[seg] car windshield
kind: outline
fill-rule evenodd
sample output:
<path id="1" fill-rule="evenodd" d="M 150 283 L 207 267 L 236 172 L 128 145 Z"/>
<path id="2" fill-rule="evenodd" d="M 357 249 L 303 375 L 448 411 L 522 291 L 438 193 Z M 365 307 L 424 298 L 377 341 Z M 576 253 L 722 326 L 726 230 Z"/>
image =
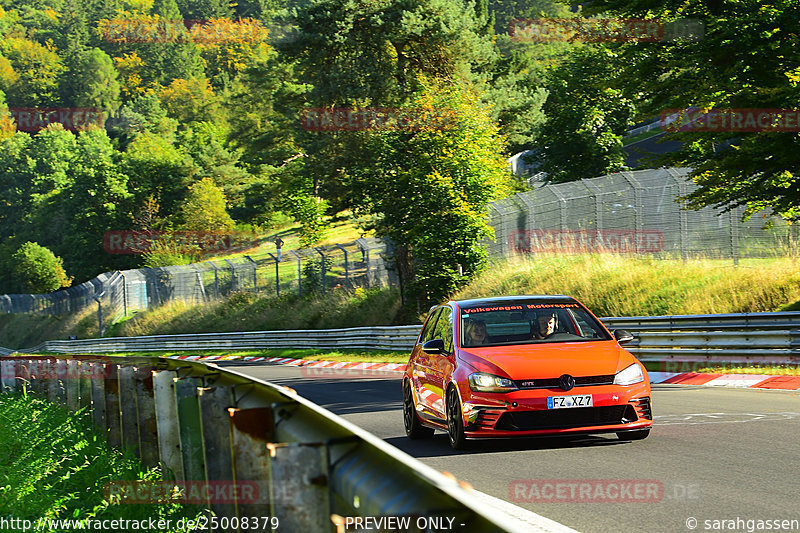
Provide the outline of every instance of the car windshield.
<path id="1" fill-rule="evenodd" d="M 595 318 L 577 303 L 544 303 L 536 300 L 510 302 L 499 302 L 462 308 L 460 317 L 461 347 L 493 346 L 517 344 L 551 343 L 608 340 L 612 339 Z"/>

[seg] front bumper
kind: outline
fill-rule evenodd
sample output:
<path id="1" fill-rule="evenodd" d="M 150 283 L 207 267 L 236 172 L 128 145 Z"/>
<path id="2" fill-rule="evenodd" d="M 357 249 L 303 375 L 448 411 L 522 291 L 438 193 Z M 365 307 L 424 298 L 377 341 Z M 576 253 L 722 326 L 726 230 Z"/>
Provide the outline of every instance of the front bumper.
<path id="1" fill-rule="evenodd" d="M 592 433 L 604 433 L 648 428 L 653 425 L 649 384 L 643 383 L 629 387 L 605 386 L 576 388 L 568 392 L 558 389 L 546 389 L 519 391 L 504 394 L 472 393 L 464 400 L 465 436 L 473 438 L 502 437 Z M 593 407 L 557 409 L 547 409 L 547 396 L 592 394 Z"/>

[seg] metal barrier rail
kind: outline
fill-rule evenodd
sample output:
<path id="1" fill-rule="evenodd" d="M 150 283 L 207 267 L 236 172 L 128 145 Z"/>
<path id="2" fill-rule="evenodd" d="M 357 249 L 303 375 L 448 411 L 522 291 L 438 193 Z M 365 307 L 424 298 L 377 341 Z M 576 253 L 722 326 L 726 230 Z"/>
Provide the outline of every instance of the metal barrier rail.
<path id="1" fill-rule="evenodd" d="M 337 517 L 399 516 L 455 519 L 453 531 L 474 532 L 523 532 L 513 520 L 486 509 L 483 503 L 465 487 L 356 426 L 297 395 L 293 390 L 211 365 L 153 357 L 73 357 L 22 356 L 1 358 L 3 392 L 26 390 L 64 405 L 73 413 L 82 408 L 113 446 L 132 449 L 147 467 L 161 464 L 168 480 L 207 483 L 224 482 L 236 484 L 224 502 L 210 501 L 207 490 L 201 493 L 217 516 L 240 517 L 267 516 L 279 518 L 281 531 L 334 532 Z M 242 484 L 256 490 L 242 491 Z"/>
<path id="2" fill-rule="evenodd" d="M 650 317 L 610 317 L 601 319 L 609 329 L 628 329 L 637 338 L 625 347 L 644 361 L 683 360 L 698 360 L 720 362 L 764 361 L 766 357 L 773 363 L 800 363 L 800 312 L 714 315 L 693 315 Z M 48 341 L 23 352 L 49 352 L 71 354 L 187 350 L 235 350 L 276 348 L 345 349 L 373 349 L 409 352 L 417 338 L 420 326 L 383 326 L 324 330 L 299 330 L 167 335 L 107 338 L 65 341 Z"/>

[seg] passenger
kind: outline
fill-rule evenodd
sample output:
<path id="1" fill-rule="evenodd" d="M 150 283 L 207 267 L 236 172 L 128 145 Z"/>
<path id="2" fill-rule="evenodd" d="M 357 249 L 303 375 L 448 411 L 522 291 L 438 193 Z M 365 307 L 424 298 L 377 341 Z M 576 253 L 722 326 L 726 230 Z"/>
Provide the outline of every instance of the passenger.
<path id="1" fill-rule="evenodd" d="M 551 313 L 540 314 L 537 319 L 538 323 L 538 330 L 531 336 L 535 339 L 544 339 L 553 334 L 555 331 L 557 323 L 557 317 L 555 312 Z"/>
<path id="2" fill-rule="evenodd" d="M 466 343 L 470 346 L 479 346 L 488 344 L 487 328 L 485 322 L 481 320 L 470 320 L 466 334 Z"/>

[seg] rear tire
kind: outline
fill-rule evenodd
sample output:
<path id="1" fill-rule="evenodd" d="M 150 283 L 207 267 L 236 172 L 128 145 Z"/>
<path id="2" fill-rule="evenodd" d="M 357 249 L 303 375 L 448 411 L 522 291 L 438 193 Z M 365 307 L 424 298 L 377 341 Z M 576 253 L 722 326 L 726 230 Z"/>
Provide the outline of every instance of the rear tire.
<path id="1" fill-rule="evenodd" d="M 434 429 L 422 425 L 417 416 L 411 386 L 406 382 L 404 386 L 404 401 L 403 405 L 404 423 L 407 436 L 412 440 L 423 439 L 429 439 L 433 437 L 434 433 Z"/>
<path id="2" fill-rule="evenodd" d="M 627 440 L 631 441 L 636 440 L 640 440 L 644 439 L 648 437 L 650 432 L 649 427 L 648 429 L 620 432 L 615 433 L 620 440 Z"/>
<path id="3" fill-rule="evenodd" d="M 454 388 L 449 388 L 447 396 L 447 410 L 448 432 L 449 440 L 451 448 L 458 450 L 462 450 L 466 448 L 467 441 L 464 432 L 463 418 L 460 401 L 457 393 Z"/>

